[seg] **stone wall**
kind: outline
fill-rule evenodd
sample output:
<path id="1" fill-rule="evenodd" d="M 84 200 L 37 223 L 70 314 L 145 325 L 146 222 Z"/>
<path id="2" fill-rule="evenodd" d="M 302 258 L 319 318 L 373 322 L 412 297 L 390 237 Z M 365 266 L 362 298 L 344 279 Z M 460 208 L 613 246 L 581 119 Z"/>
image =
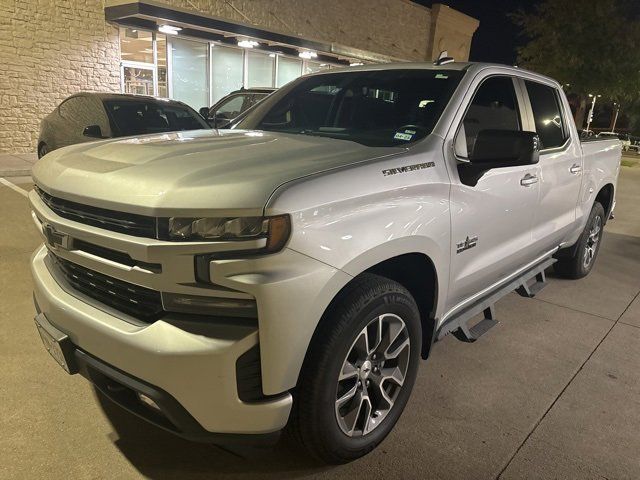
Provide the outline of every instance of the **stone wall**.
<path id="1" fill-rule="evenodd" d="M 266 29 L 347 46 L 406 60 L 417 61 L 426 59 L 431 19 L 431 10 L 407 0 L 246 0 L 221 1 L 199 0 L 163 0 L 175 7 L 198 11 L 205 14 L 238 22 L 254 24 Z"/>
<path id="2" fill-rule="evenodd" d="M 82 91 L 120 91 L 120 59 L 117 27 L 106 23 L 104 17 L 104 0 L 0 0 L 0 152 L 23 153 L 36 151 L 40 120 L 67 96 Z M 444 44 L 459 61 L 467 58 L 471 38 L 478 22 L 452 9 L 435 5 L 432 10 L 405 0 L 165 0 L 169 5 L 285 33 L 341 45 L 405 60 L 431 60 Z M 109 4 L 124 3 L 132 0 L 107 0 Z"/>
<path id="3" fill-rule="evenodd" d="M 81 91 L 120 91 L 119 49 L 117 28 L 105 22 L 103 4 L 98 0 L 0 0 L 0 152 L 13 152 L 20 153 L 35 152 L 40 120 L 50 112 L 62 100 L 71 94 Z"/>

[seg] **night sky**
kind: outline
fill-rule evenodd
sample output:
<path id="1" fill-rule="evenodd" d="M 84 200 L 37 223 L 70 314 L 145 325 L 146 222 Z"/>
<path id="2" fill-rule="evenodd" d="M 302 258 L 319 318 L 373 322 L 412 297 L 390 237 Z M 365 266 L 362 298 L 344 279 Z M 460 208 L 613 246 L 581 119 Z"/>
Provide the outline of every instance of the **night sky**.
<path id="1" fill-rule="evenodd" d="M 516 63 L 516 47 L 526 42 L 518 34 L 518 29 L 506 15 L 520 8 L 530 11 L 534 6 L 537 0 L 450 0 L 446 1 L 412 0 L 416 3 L 430 7 L 435 3 L 442 3 L 473 17 L 480 21 L 480 25 L 473 38 L 470 55 L 470 61 L 494 62 L 512 65 Z"/>

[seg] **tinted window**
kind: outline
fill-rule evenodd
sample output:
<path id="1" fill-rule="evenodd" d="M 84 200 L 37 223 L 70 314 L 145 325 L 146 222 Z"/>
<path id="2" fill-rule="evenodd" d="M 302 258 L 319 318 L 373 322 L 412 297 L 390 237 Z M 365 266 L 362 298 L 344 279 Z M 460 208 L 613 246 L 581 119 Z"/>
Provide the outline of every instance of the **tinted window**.
<path id="1" fill-rule="evenodd" d="M 532 108 L 535 122 L 536 130 L 540 138 L 543 149 L 552 148 L 561 146 L 565 143 L 566 137 L 558 96 L 555 88 L 551 87 L 535 82 L 525 81 L 527 90 Z"/>
<path id="2" fill-rule="evenodd" d="M 165 104 L 161 102 L 153 102 L 122 100 L 106 100 L 105 106 L 118 130 L 120 136 L 126 136 L 152 133 L 210 128 L 194 110 L 175 104 Z"/>
<path id="3" fill-rule="evenodd" d="M 63 102 L 59 107 L 59 112 L 62 117 L 68 120 L 76 120 L 80 111 L 82 110 L 83 98 L 81 97 L 71 97 Z"/>
<path id="4" fill-rule="evenodd" d="M 457 155 L 463 158 L 468 158 L 472 156 L 477 134 L 483 130 L 507 130 L 514 131 L 521 130 L 516 96 L 513 81 L 510 77 L 491 77 L 484 81 L 478 89 L 466 113 L 461 127 L 456 138 L 455 149 Z"/>
<path id="5" fill-rule="evenodd" d="M 338 138 L 373 146 L 389 146 L 406 144 L 424 137 L 431 132 L 464 73 L 457 71 L 429 70 L 383 70 L 321 74 L 299 79 L 273 94 L 259 104 L 238 124 L 238 128 L 254 129 Z"/>
<path id="6" fill-rule="evenodd" d="M 221 118 L 232 119 L 239 115 L 243 111 L 248 107 L 248 95 L 236 95 L 231 97 L 222 103 L 215 112 L 217 116 Z"/>

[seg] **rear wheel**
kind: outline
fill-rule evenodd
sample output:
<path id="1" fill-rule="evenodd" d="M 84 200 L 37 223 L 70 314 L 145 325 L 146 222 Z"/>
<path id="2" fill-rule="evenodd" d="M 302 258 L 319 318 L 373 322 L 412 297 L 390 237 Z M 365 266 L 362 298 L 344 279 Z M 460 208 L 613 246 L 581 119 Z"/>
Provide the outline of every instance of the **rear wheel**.
<path id="1" fill-rule="evenodd" d="M 38 151 L 38 158 L 41 158 L 48 153 L 49 153 L 49 148 L 46 143 L 43 143 L 39 146 Z"/>
<path id="2" fill-rule="evenodd" d="M 294 406 L 288 432 L 310 453 L 325 462 L 344 463 L 362 456 L 374 449 L 389 433 L 399 418 L 407 402 L 415 380 L 420 354 L 421 325 L 417 306 L 409 292 L 398 283 L 376 275 L 365 274 L 355 280 L 341 295 L 335 307 L 322 321 L 307 354 L 294 397 Z"/>
<path id="3" fill-rule="evenodd" d="M 557 261 L 554 265 L 554 269 L 559 275 L 567 278 L 576 279 L 582 278 L 589 274 L 595 262 L 600 247 L 605 221 L 605 212 L 603 207 L 599 202 L 595 202 L 588 219 L 585 228 L 576 245 L 572 249 L 570 254 L 561 251 Z"/>

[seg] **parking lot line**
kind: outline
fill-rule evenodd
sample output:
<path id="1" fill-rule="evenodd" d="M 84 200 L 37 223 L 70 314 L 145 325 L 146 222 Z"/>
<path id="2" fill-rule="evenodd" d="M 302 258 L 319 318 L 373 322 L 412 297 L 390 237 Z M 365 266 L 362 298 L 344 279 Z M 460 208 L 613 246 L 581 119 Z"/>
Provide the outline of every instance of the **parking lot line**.
<path id="1" fill-rule="evenodd" d="M 25 190 L 21 188 L 9 181 L 4 178 L 0 177 L 0 183 L 1 183 L 15 191 L 28 198 L 28 191 Z"/>

